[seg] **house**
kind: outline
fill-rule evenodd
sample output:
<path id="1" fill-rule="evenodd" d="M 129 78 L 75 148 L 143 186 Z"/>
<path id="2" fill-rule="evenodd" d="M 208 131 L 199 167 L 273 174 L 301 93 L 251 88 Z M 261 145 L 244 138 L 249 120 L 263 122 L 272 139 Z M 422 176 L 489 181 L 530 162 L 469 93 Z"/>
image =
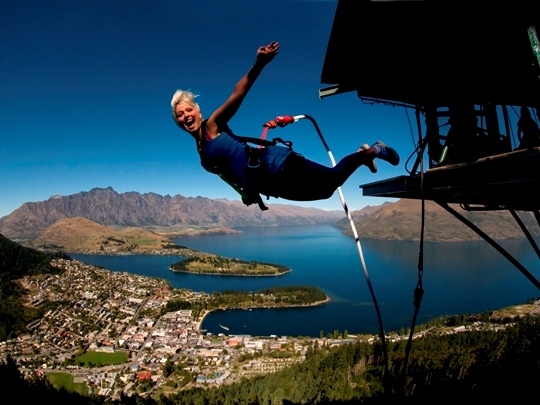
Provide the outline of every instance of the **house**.
<path id="1" fill-rule="evenodd" d="M 141 372 L 137 375 L 137 379 L 140 381 L 147 381 L 151 380 L 152 376 L 151 371 L 144 371 L 142 372 Z"/>

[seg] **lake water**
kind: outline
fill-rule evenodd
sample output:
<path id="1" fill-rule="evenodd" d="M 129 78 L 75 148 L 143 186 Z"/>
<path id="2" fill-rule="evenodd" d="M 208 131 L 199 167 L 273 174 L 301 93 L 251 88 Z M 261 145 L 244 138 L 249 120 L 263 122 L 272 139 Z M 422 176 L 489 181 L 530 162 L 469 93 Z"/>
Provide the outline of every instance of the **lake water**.
<path id="1" fill-rule="evenodd" d="M 291 268 L 293 272 L 277 277 L 227 277 L 174 273 L 167 269 L 171 263 L 181 259 L 177 256 L 106 256 L 71 254 L 75 259 L 116 271 L 122 271 L 167 279 L 173 287 L 209 292 L 229 289 L 255 291 L 274 286 L 289 285 L 312 285 L 322 289 L 331 297 L 332 301 L 321 306 L 305 308 L 235 310 L 217 311 L 206 317 L 202 327 L 213 333 L 224 332 L 218 324 L 227 325 L 230 334 L 318 336 L 321 330 L 326 334 L 336 329 L 353 333 L 374 333 L 378 331 L 376 315 L 363 273 L 354 241 L 329 225 L 312 226 L 243 228 L 243 234 L 205 236 L 176 239 L 176 243 L 196 250 L 210 252 L 229 257 L 282 264 Z M 485 242 L 465 242 L 461 243 L 426 243 L 424 250 L 424 271 L 423 284 L 425 292 L 418 320 L 418 324 L 444 314 L 475 313 L 525 302 L 529 298 L 537 298 L 540 293 L 521 273 Z M 417 282 L 417 267 L 419 247 L 418 242 L 362 240 L 363 251 L 370 276 L 381 310 L 385 331 L 396 330 L 410 325 L 413 309 L 413 291 Z M 503 246 L 517 258 L 538 278 L 538 259 L 526 240 L 504 241 Z"/>

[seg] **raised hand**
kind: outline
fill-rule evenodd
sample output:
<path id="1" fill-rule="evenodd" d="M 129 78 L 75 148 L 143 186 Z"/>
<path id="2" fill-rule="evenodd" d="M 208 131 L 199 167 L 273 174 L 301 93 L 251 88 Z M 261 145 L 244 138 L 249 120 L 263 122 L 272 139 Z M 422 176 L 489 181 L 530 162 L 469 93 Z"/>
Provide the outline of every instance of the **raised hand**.
<path id="1" fill-rule="evenodd" d="M 279 48 L 280 46 L 278 42 L 271 42 L 271 43 L 265 46 L 260 47 L 257 51 L 257 63 L 266 64 L 272 61 L 275 56 L 279 53 Z"/>

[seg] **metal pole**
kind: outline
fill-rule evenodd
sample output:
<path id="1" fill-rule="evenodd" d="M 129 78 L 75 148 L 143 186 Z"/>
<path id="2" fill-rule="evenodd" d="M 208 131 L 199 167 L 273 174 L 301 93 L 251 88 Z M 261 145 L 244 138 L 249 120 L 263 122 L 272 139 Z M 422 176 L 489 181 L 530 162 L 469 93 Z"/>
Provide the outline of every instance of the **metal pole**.
<path id="1" fill-rule="evenodd" d="M 516 267 L 521 271 L 524 276 L 532 282 L 534 286 L 540 290 L 540 282 L 522 265 L 512 256 L 503 248 L 496 242 L 467 219 L 458 213 L 453 209 L 443 202 L 435 200 L 435 202 L 474 231 L 497 250 L 500 253 Z"/>
<path id="2" fill-rule="evenodd" d="M 510 208 L 510 212 L 522 230 L 526 237 L 529 241 L 532 247 L 536 253 L 539 258 L 540 258 L 540 250 L 532 237 L 530 233 L 515 211 L 511 209 Z"/>

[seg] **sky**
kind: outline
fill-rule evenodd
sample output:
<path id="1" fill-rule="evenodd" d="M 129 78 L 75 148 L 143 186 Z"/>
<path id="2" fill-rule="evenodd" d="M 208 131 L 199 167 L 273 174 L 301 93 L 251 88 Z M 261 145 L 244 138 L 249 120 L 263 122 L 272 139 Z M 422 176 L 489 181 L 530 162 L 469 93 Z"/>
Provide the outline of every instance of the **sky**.
<path id="1" fill-rule="evenodd" d="M 364 104 L 353 92 L 319 100 L 320 77 L 338 0 L 209 0 L 103 1 L 23 0 L 0 2 L 0 217 L 8 215 L 24 203 L 46 200 L 54 195 L 68 195 L 98 187 L 112 187 L 119 193 L 131 191 L 239 200 L 237 193 L 220 179 L 201 168 L 193 139 L 174 124 L 169 101 L 176 89 L 189 89 L 196 93 L 204 116 L 208 116 L 228 98 L 237 82 L 249 69 L 255 60 L 257 48 L 272 41 L 280 41 L 280 53 L 263 71 L 238 112 L 229 124 L 237 135 L 260 137 L 263 123 L 279 115 L 309 114 L 316 119 L 336 159 L 356 151 L 360 145 L 381 140 L 397 149 L 403 160 L 397 168 L 379 160 L 379 172 L 373 175 L 363 166 L 341 188 L 352 210 L 384 203 L 384 199 L 363 196 L 359 185 L 406 174 L 404 163 L 414 148 L 407 113 L 404 108 Z M 310 123 L 306 120 L 269 132 L 268 136 L 291 140 L 296 151 L 317 162 L 330 165 L 327 153 Z M 336 192 L 333 197 L 324 201 L 292 204 L 329 209 L 342 209 Z M 270 199 L 270 203 L 292 203 L 285 200 Z M 409 111 L 410 121 L 414 125 L 414 112 Z"/>

